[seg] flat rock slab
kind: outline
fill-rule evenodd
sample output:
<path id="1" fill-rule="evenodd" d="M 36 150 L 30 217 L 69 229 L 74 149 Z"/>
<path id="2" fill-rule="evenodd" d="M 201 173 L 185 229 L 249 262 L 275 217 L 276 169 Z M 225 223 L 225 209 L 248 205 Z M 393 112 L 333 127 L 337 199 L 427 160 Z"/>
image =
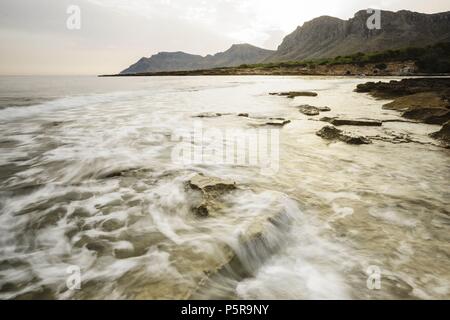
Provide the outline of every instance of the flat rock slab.
<path id="1" fill-rule="evenodd" d="M 450 120 L 450 109 L 442 108 L 422 108 L 420 109 L 414 109 L 403 112 L 402 117 L 409 119 L 416 120 L 429 124 L 443 124 Z"/>
<path id="2" fill-rule="evenodd" d="M 436 92 L 424 92 L 400 97 L 389 103 L 383 105 L 383 109 L 389 110 L 404 111 L 416 109 L 429 108 L 449 108 L 449 102 L 440 94 Z"/>
<path id="3" fill-rule="evenodd" d="M 225 114 L 220 113 L 208 112 L 203 112 L 205 113 L 201 113 L 193 116 L 193 117 L 204 118 L 211 118 L 220 117 Z"/>
<path id="4" fill-rule="evenodd" d="M 255 117 L 251 119 L 254 119 L 258 120 L 259 123 L 255 123 L 252 125 L 257 127 L 264 126 L 275 126 L 282 127 L 287 124 L 291 122 L 291 120 L 284 118 L 278 117 L 280 118 L 274 118 L 270 117 L 270 118 L 259 117 Z"/>
<path id="5" fill-rule="evenodd" d="M 345 132 L 333 126 L 325 126 L 315 134 L 325 139 L 328 140 L 337 140 L 342 141 L 348 144 L 360 145 L 363 144 L 370 144 L 371 140 L 365 137 L 348 133 Z"/>
<path id="6" fill-rule="evenodd" d="M 266 123 L 265 121 L 265 125 L 279 126 L 283 126 L 291 122 L 289 119 L 279 118 L 270 118 Z"/>
<path id="7" fill-rule="evenodd" d="M 321 107 L 315 107 L 321 112 L 326 112 L 331 111 L 331 108 L 327 107 L 328 106 L 325 106 Z"/>
<path id="8" fill-rule="evenodd" d="M 310 116 L 314 116 L 319 115 L 320 111 L 319 108 L 313 106 L 307 105 L 301 105 L 297 107 L 301 113 Z"/>
<path id="9" fill-rule="evenodd" d="M 197 216 L 202 217 L 207 217 L 214 213 L 220 206 L 218 200 L 220 196 L 227 192 L 231 191 L 237 188 L 235 182 L 228 180 L 221 179 L 216 177 L 205 176 L 202 174 L 197 174 L 189 180 L 188 184 L 192 189 L 201 191 L 202 195 L 202 201 L 194 210 Z"/>
<path id="10" fill-rule="evenodd" d="M 293 98 L 301 96 L 311 97 L 315 97 L 319 95 L 315 92 L 301 91 L 290 91 L 288 92 L 278 92 L 280 93 L 273 92 L 268 94 L 272 95 L 285 96 L 292 99 Z"/>
<path id="11" fill-rule="evenodd" d="M 236 189 L 236 183 L 230 180 L 226 180 L 215 177 L 204 176 L 203 174 L 197 174 L 189 180 L 189 185 L 194 189 L 201 190 L 205 192 L 216 191 L 224 191 Z"/>
<path id="12" fill-rule="evenodd" d="M 348 125 L 351 126 L 382 126 L 382 121 L 377 120 L 359 119 L 352 119 L 338 118 L 328 117 L 324 117 L 319 120 L 323 121 L 328 122 L 336 126 Z"/>

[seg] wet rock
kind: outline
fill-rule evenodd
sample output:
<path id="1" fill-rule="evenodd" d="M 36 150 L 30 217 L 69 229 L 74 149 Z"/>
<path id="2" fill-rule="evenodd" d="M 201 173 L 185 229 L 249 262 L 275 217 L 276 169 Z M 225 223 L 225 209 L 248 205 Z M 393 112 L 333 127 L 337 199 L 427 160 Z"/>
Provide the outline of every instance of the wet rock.
<path id="1" fill-rule="evenodd" d="M 377 120 L 359 119 L 349 119 L 333 117 L 323 117 L 319 120 L 321 121 L 328 122 L 336 126 L 346 125 L 353 126 L 382 126 L 382 121 Z"/>
<path id="2" fill-rule="evenodd" d="M 238 116 L 241 117 L 249 117 L 249 114 L 247 113 L 239 113 Z"/>
<path id="3" fill-rule="evenodd" d="M 196 215 L 200 217 L 208 217 L 215 208 L 220 207 L 220 203 L 218 203 L 218 198 L 225 193 L 236 189 L 237 187 L 235 182 L 214 177 L 209 177 L 202 174 L 197 174 L 189 180 L 188 184 L 192 189 L 201 191 L 202 195 L 202 200 L 201 204 L 194 208 Z"/>
<path id="4" fill-rule="evenodd" d="M 200 190 L 203 192 L 218 192 L 236 189 L 236 184 L 235 182 L 214 177 L 205 176 L 202 174 L 197 174 L 189 180 L 189 184 L 191 188 Z"/>
<path id="5" fill-rule="evenodd" d="M 348 144 L 360 145 L 363 144 L 370 144 L 371 142 L 371 140 L 366 137 L 357 135 L 345 134 L 340 134 L 342 135 L 338 139 Z"/>
<path id="6" fill-rule="evenodd" d="M 321 107 L 315 107 L 321 112 L 326 112 L 331 111 L 331 108 L 327 107 L 328 106 L 325 106 Z"/>
<path id="7" fill-rule="evenodd" d="M 424 92 L 400 97 L 394 100 L 393 102 L 383 105 L 383 109 L 390 110 L 402 111 L 402 117 L 415 120 L 426 123 L 433 124 L 443 124 L 450 119 L 450 104 L 447 97 L 443 94 L 438 92 Z"/>
<path id="8" fill-rule="evenodd" d="M 220 113 L 208 112 L 203 112 L 205 113 L 201 113 L 194 116 L 192 117 L 203 118 L 209 118 L 220 117 L 225 114 Z"/>
<path id="9" fill-rule="evenodd" d="M 298 107 L 299 111 L 304 114 L 310 116 L 314 116 L 319 115 L 320 112 L 318 108 L 313 106 L 307 105 L 301 105 L 299 106 Z"/>
<path id="10" fill-rule="evenodd" d="M 422 93 L 418 93 L 410 95 L 399 97 L 393 101 L 389 103 L 383 105 L 383 109 L 388 110 L 404 111 L 416 109 L 427 108 L 442 108 L 446 109 L 449 104 L 444 97 L 440 94 L 436 92 L 426 92 Z"/>
<path id="11" fill-rule="evenodd" d="M 401 111 L 403 117 L 430 124 L 443 124 L 450 120 L 450 79 L 446 78 L 424 78 L 422 79 L 404 79 L 400 81 L 391 81 L 388 83 L 375 83 L 371 82 L 357 86 L 356 92 L 367 92 L 376 97 L 387 98 L 392 98 L 396 100 L 384 105 L 382 109 Z"/>
<path id="12" fill-rule="evenodd" d="M 284 118 L 280 117 L 276 118 L 271 117 L 267 118 L 261 117 L 256 117 L 252 118 L 258 120 L 258 122 L 257 123 L 253 123 L 252 126 L 260 127 L 261 126 L 275 126 L 282 127 L 287 124 L 291 122 L 291 120 Z"/>
<path id="13" fill-rule="evenodd" d="M 281 92 L 277 93 L 273 92 L 268 94 L 272 95 L 285 96 L 292 99 L 293 98 L 300 96 L 312 97 L 316 97 L 318 94 L 314 92 L 300 91 L 290 91 L 288 92 Z"/>
<path id="14" fill-rule="evenodd" d="M 394 98 L 426 92 L 446 92 L 450 87 L 450 78 L 415 78 L 413 79 L 403 79 L 400 81 L 393 80 L 389 82 L 370 82 L 357 85 L 356 92 L 366 93 L 370 93 L 372 96 L 382 98 Z"/>
<path id="15" fill-rule="evenodd" d="M 360 145 L 361 144 L 370 144 L 371 140 L 365 137 L 348 133 L 345 132 L 333 126 L 325 126 L 315 134 L 325 139 L 328 140 L 337 140 L 342 141 L 348 144 Z"/>
<path id="16" fill-rule="evenodd" d="M 383 135 L 378 134 L 374 136 L 368 136 L 368 138 L 372 140 L 376 140 L 390 143 L 397 144 L 405 143 L 409 143 L 413 142 L 420 143 L 419 141 L 414 141 L 408 134 L 395 132 L 391 131 L 385 131 L 385 134 Z"/>
<path id="17" fill-rule="evenodd" d="M 269 118 L 269 121 L 265 122 L 264 125 L 279 126 L 283 126 L 291 122 L 290 120 L 282 118 Z"/>
<path id="18" fill-rule="evenodd" d="M 428 124 L 443 124 L 450 120 L 450 110 L 442 108 L 418 108 L 406 111 L 401 116 L 409 119 L 418 120 Z"/>
<path id="19" fill-rule="evenodd" d="M 341 134 L 342 134 L 342 130 L 335 128 L 337 127 L 331 126 L 326 126 L 324 127 L 315 134 L 325 139 L 330 140 L 338 139 Z"/>
<path id="20" fill-rule="evenodd" d="M 429 135 L 432 137 L 440 141 L 445 147 L 450 148 L 450 121 L 447 121 L 440 130 Z"/>

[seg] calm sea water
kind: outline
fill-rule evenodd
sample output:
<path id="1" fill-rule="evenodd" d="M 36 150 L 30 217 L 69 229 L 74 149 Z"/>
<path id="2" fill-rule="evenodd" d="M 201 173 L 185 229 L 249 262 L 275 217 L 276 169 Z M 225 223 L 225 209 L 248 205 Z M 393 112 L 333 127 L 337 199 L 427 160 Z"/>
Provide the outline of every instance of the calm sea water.
<path id="1" fill-rule="evenodd" d="M 129 78 L 61 77 L 0 77 L 0 298 L 54 298 L 58 299 L 135 298 L 161 299 L 184 298 L 281 299 L 450 298 L 450 172 L 449 151 L 429 144 L 428 133 L 439 130 L 438 126 L 387 121 L 381 128 L 361 127 L 344 129 L 365 135 L 407 134 L 420 143 L 394 144 L 380 141 L 360 146 L 326 142 L 314 134 L 325 124 L 299 113 L 296 105 L 330 106 L 332 111 L 321 115 L 391 119 L 400 119 L 396 112 L 380 109 L 385 102 L 353 92 L 356 85 L 369 79 L 305 77 L 145 77 Z M 258 166 L 216 163 L 180 163 L 173 160 L 173 150 L 178 144 L 173 132 L 191 132 L 199 123 L 204 129 L 233 130 L 251 130 L 268 117 L 284 117 L 292 121 L 279 130 L 277 169 L 274 175 L 264 175 Z M 192 211 L 199 201 L 199 192 L 187 187 L 187 181 L 197 173 L 232 180 L 240 187 L 224 195 L 217 213 L 206 218 L 198 218 Z M 241 237 L 265 215 L 277 216 L 257 239 L 245 244 Z M 267 95 L 273 91 L 316 91 L 320 96 L 290 99 Z M 72 270 L 79 270 L 81 275 L 80 290 L 67 289 Z M 192 118 L 202 112 L 225 113 L 220 118 Z M 371 286 L 374 271 L 380 275 L 381 287 L 377 290 Z M 250 117 L 238 117 L 237 113 L 249 113 Z"/>

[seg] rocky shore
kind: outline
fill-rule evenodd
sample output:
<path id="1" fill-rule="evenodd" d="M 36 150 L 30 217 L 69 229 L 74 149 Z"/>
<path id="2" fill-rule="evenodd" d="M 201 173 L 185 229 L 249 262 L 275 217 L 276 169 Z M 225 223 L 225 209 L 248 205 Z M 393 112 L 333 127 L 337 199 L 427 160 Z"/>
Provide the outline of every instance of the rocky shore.
<path id="1" fill-rule="evenodd" d="M 441 130 L 429 136 L 439 140 L 445 147 L 450 147 L 449 143 L 450 137 L 449 132 L 450 110 L 450 78 L 418 78 L 416 79 L 404 79 L 400 81 L 380 82 L 370 82 L 358 85 L 355 91 L 362 93 L 368 93 L 374 97 L 385 99 L 394 99 L 393 101 L 383 105 L 383 109 L 399 111 L 404 118 L 428 124 L 444 125 Z"/>

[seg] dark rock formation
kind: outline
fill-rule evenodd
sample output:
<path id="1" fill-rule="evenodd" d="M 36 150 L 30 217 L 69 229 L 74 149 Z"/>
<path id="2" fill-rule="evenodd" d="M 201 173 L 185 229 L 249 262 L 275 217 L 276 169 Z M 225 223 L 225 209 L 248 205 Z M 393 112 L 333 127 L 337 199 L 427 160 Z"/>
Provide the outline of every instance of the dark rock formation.
<path id="1" fill-rule="evenodd" d="M 389 82 L 369 82 L 357 85 L 356 92 L 365 93 L 369 93 L 374 97 L 387 99 L 403 97 L 404 96 L 427 92 L 437 92 L 446 101 L 450 96 L 450 78 L 413 78 L 411 79 L 403 79 L 400 81 L 393 80 Z"/>
<path id="2" fill-rule="evenodd" d="M 353 144 L 357 145 L 364 144 L 369 144 L 371 143 L 370 139 L 367 138 L 362 136 L 355 135 L 348 133 L 345 132 L 333 126 L 326 126 L 319 130 L 316 134 L 324 139 L 329 140 L 337 140 L 342 141 L 348 144 Z"/>
<path id="3" fill-rule="evenodd" d="M 443 124 L 450 120 L 450 109 L 438 108 L 431 108 L 426 107 L 422 108 L 417 108 L 405 111 L 402 116 L 408 119 L 418 120 L 430 124 Z"/>
<path id="4" fill-rule="evenodd" d="M 316 97 L 318 94 L 314 92 L 295 91 L 290 91 L 288 92 L 283 92 L 275 93 L 277 92 L 268 93 L 271 95 L 286 96 L 287 98 L 291 98 L 291 99 L 299 96 Z"/>
<path id="5" fill-rule="evenodd" d="M 268 121 L 264 123 L 264 125 L 279 126 L 283 126 L 291 122 L 289 119 L 279 118 L 269 118 L 269 120 Z"/>
<path id="6" fill-rule="evenodd" d="M 387 83 L 379 82 L 378 83 L 370 82 L 358 85 L 356 91 L 359 92 L 367 92 L 376 97 L 396 99 L 394 101 L 384 105 L 382 109 L 401 111 L 403 117 L 414 120 L 430 124 L 443 124 L 450 119 L 450 78 L 419 78 L 417 79 L 404 79 L 400 81 L 391 81 Z"/>
<path id="7" fill-rule="evenodd" d="M 368 30 L 366 23 L 370 15 L 366 10 L 360 10 L 352 19 L 344 20 L 328 16 L 319 17 L 305 23 L 292 33 L 285 37 L 275 53 L 265 60 L 269 62 L 282 61 L 296 61 L 308 59 L 327 58 L 352 54 L 359 52 L 371 52 L 410 47 L 422 47 L 439 42 L 450 42 L 450 12 L 427 14 L 412 12 L 404 10 L 396 12 L 381 11 L 381 29 Z"/>
<path id="8" fill-rule="evenodd" d="M 205 113 L 201 113 L 193 116 L 193 117 L 202 118 L 211 118 L 220 117 L 224 115 L 225 114 L 220 113 L 210 112 L 203 112 Z"/>
<path id="9" fill-rule="evenodd" d="M 314 116 L 319 115 L 320 112 L 318 108 L 313 106 L 307 105 L 301 105 L 299 106 L 298 107 L 299 111 L 303 114 L 310 116 Z"/>
<path id="10" fill-rule="evenodd" d="M 447 121 L 440 130 L 429 135 L 431 136 L 431 137 L 441 141 L 441 142 L 445 147 L 450 148 L 450 121 Z"/>
<path id="11" fill-rule="evenodd" d="M 319 120 L 323 121 L 328 122 L 336 126 L 346 125 L 353 126 L 382 126 L 382 122 L 378 120 L 358 119 L 348 119 L 332 117 L 324 117 Z"/>

